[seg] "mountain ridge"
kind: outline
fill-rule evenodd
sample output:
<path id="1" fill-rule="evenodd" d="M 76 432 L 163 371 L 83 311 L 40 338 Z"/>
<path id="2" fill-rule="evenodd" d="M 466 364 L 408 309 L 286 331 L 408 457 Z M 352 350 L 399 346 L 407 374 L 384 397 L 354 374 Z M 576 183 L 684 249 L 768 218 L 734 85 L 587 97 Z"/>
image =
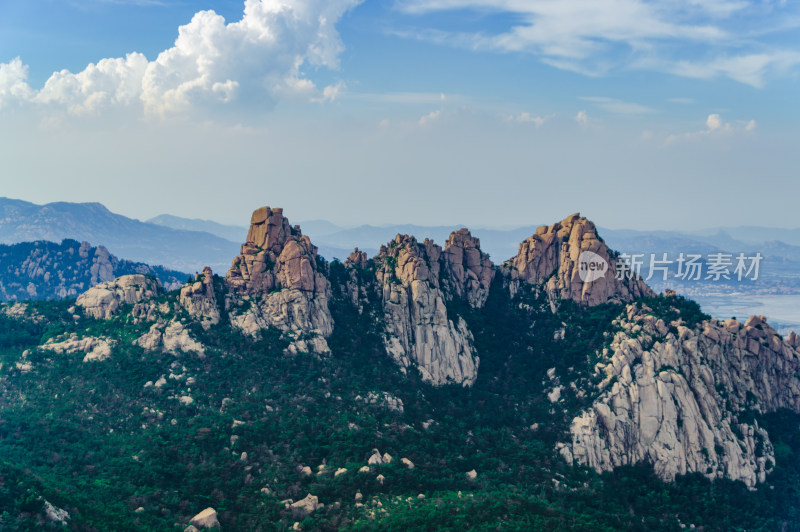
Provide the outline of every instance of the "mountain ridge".
<path id="1" fill-rule="evenodd" d="M 25 479 L 25 467 L 36 475 L 26 489 L 42 494 L 35 505 L 25 493 L 11 492 L 15 523 L 27 519 L 24 508 L 36 508 L 45 523 L 48 504 L 71 525 L 120 530 L 156 529 L 189 523 L 195 515 L 215 515 L 224 529 L 373 529 L 417 519 L 426 526 L 546 528 L 606 530 L 677 529 L 697 523 L 707 529 L 800 527 L 800 497 L 788 487 L 800 481 L 800 456 L 788 442 L 800 442 L 800 336 L 780 337 L 759 317 L 740 322 L 710 320 L 695 303 L 675 295 L 656 295 L 637 275 L 615 277 L 622 256 L 608 247 L 592 222 L 576 214 L 529 234 L 513 258 L 495 266 L 467 228 L 452 232 L 443 247 L 428 239 L 398 234 L 371 257 L 356 248 L 345 261 L 323 261 L 312 241 L 277 208 L 254 210 L 247 236 L 223 278 L 206 268 L 176 291 L 166 292 L 152 279 L 133 274 L 98 284 L 73 301 L 0 304 L 0 332 L 0 396 L 10 413 L 0 424 L 0 451 L 24 467 L 6 474 Z M 99 498 L 110 499 L 107 508 L 91 504 Z"/>

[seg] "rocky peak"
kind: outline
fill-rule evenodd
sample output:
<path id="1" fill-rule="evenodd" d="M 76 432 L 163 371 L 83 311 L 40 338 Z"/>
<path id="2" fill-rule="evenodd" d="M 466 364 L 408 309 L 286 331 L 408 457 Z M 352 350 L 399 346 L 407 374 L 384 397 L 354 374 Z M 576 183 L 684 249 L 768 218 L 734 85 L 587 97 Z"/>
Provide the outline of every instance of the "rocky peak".
<path id="1" fill-rule="evenodd" d="M 378 277 L 381 282 L 388 282 L 393 278 L 407 285 L 415 281 L 430 281 L 438 285 L 440 267 L 439 260 L 443 250 L 431 240 L 426 238 L 423 243 L 419 243 L 414 236 L 398 234 L 389 244 L 381 246 L 380 250 L 375 259 L 379 266 Z"/>
<path id="2" fill-rule="evenodd" d="M 521 243 L 517 255 L 504 264 L 512 279 L 512 292 L 520 281 L 535 284 L 545 283 L 546 292 L 554 299 L 572 299 L 579 303 L 591 306 L 610 301 L 627 302 L 654 294 L 639 276 L 627 276 L 621 279 L 616 279 L 618 258 L 598 236 L 594 223 L 576 213 L 555 224 L 537 228 L 536 233 Z M 597 279 L 584 281 L 581 277 L 581 254 L 591 251 L 605 266 L 605 273 Z"/>
<path id="3" fill-rule="evenodd" d="M 444 268 L 447 273 L 447 287 L 452 296 L 466 298 L 471 307 L 481 307 L 486 301 L 495 270 L 489 256 L 481 251 L 479 239 L 472 236 L 469 230 L 464 227 L 451 233 L 446 243 L 443 255 L 444 263 Z"/>
<path id="4" fill-rule="evenodd" d="M 351 252 L 345 262 L 345 266 L 352 267 L 363 268 L 367 266 L 368 262 L 368 257 L 366 252 L 360 251 L 357 246 L 352 253 Z"/>
<path id="5" fill-rule="evenodd" d="M 289 349 L 291 352 L 310 351 L 325 353 L 329 351 L 325 339 L 333 331 L 333 323 L 328 306 L 331 285 L 318 267 L 317 249 L 297 226 L 292 227 L 280 208 L 261 207 L 253 212 L 246 242 L 242 245 L 240 255 L 236 256 L 226 276 L 226 283 L 230 291 L 226 304 L 232 324 L 250 335 L 268 327 L 276 327 L 293 339 Z"/>
<path id="6" fill-rule="evenodd" d="M 226 277 L 227 285 L 235 291 L 254 295 L 282 288 L 313 292 L 325 289 L 325 281 L 317 272 L 317 248 L 311 244 L 310 239 L 302 234 L 299 226 L 292 227 L 280 208 L 261 207 L 252 214 L 247 240 L 242 246 L 240 255 L 235 258 Z"/>

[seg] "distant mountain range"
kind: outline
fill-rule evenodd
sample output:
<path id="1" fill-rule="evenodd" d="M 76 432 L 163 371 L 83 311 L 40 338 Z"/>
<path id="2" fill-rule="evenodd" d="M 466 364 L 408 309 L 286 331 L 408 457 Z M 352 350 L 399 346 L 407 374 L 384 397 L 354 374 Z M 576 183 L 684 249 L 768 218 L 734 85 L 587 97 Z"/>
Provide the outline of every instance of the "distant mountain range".
<path id="1" fill-rule="evenodd" d="M 126 259 L 153 265 L 162 265 L 168 268 L 181 271 L 200 271 L 205 264 L 223 272 L 230 266 L 230 258 L 239 251 L 239 244 L 207 232 L 175 229 L 152 223 L 148 223 L 113 213 L 100 203 L 73 203 L 61 202 L 39 205 L 19 200 L 0 198 L 0 243 L 5 244 L 43 240 L 59 242 L 67 238 L 105 246 L 112 254 Z"/>

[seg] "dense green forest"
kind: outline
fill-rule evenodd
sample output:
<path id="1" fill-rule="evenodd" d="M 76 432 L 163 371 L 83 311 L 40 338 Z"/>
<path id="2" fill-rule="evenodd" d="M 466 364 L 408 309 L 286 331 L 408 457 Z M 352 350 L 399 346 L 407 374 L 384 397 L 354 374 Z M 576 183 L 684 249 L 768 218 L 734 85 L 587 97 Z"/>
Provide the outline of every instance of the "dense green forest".
<path id="1" fill-rule="evenodd" d="M 346 299 L 344 266 L 335 262 L 328 267 L 334 291 L 330 307 L 336 323 L 329 356 L 285 355 L 286 342 L 277 331 L 267 330 L 257 338 L 242 336 L 223 319 L 207 330 L 186 318 L 186 327 L 206 348 L 204 355 L 146 351 L 132 342 L 150 328 L 125 311 L 105 322 L 69 314 L 70 301 L 31 302 L 23 319 L 0 315 L 0 530 L 68 529 L 86 531 L 183 530 L 194 515 L 208 506 L 217 509 L 222 530 L 288 530 L 298 521 L 303 530 L 683 530 L 800 530 L 800 417 L 794 413 L 752 414 L 770 432 L 778 463 L 765 484 L 751 491 L 740 482 L 710 481 L 698 474 L 679 476 L 673 484 L 660 481 L 648 465 L 625 467 L 603 474 L 566 464 L 554 450 L 575 414 L 592 402 L 591 394 L 566 394 L 564 402 L 551 403 L 546 396 L 547 370 L 554 367 L 582 389 L 593 389 L 591 370 L 623 308 L 610 303 L 586 309 L 563 301 L 555 314 L 544 296 L 531 286 L 511 300 L 507 290 L 493 289 L 481 310 L 452 304 L 447 311 L 463 316 L 473 332 L 481 370 L 474 387 L 427 385 L 413 371 L 404 376 L 382 349 L 378 296 L 360 314 Z M 59 354 L 35 348 L 45 340 L 72 333 L 117 339 L 113 357 L 100 363 L 83 363 L 83 353 Z M 696 303 L 660 297 L 646 303 L 665 318 L 679 311 L 688 323 L 703 318 Z M 285 500 L 300 500 L 310 492 L 325 506 L 303 518 L 293 515 Z M 392 456 L 392 462 L 364 468 L 374 449 Z M 46 517 L 47 504 L 70 514 L 64 525 Z M 387 406 L 386 396 L 402 401 L 402 408 Z"/>

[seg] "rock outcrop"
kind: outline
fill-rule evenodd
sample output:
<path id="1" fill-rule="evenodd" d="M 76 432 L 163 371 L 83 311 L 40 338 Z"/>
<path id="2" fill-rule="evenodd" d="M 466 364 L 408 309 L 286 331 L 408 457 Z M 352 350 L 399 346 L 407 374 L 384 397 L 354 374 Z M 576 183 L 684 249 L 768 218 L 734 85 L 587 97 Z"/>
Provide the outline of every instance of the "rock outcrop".
<path id="1" fill-rule="evenodd" d="M 404 370 L 413 366 L 419 371 L 423 379 L 437 385 L 448 383 L 471 385 L 477 377 L 479 359 L 474 353 L 471 345 L 472 336 L 463 319 L 459 317 L 455 322 L 448 318 L 445 303 L 445 298 L 439 283 L 442 254 L 442 248 L 427 239 L 419 244 L 413 236 L 398 235 L 388 246 L 382 246 L 379 254 L 374 260 L 377 267 L 376 275 L 383 305 L 385 324 L 385 346 L 388 353 Z"/>
<path id="2" fill-rule="evenodd" d="M 738 415 L 747 409 L 767 413 L 783 407 L 800 412 L 800 354 L 798 337 L 791 334 L 785 341 L 760 317 L 751 317 L 744 325 L 732 319 L 721 322 L 712 318 L 691 329 L 677 321 L 667 324 L 640 304 L 628 305 L 626 315 L 616 322 L 620 328 L 596 369 L 602 380 L 599 395 L 590 408 L 574 419 L 571 428 L 572 440 L 559 445 L 561 453 L 568 461 L 593 467 L 599 471 L 637 462 L 651 462 L 660 478 L 671 480 L 678 474 L 698 472 L 710 477 L 724 477 L 745 482 L 750 487 L 762 481 L 775 462 L 773 449 L 768 434 L 757 423 L 740 420 Z"/>
<path id="3" fill-rule="evenodd" d="M 495 268 L 488 255 L 481 251 L 479 239 L 472 236 L 468 229 L 463 228 L 451 233 L 445 245 L 443 256 L 443 271 L 445 275 L 443 281 L 445 289 L 451 296 L 466 299 L 470 306 L 474 308 L 482 307 L 488 297 L 490 286 L 495 274 Z"/>
<path id="4" fill-rule="evenodd" d="M 210 507 L 204 510 L 191 519 L 190 524 L 199 529 L 204 528 L 218 528 L 220 525 L 217 516 L 217 511 Z"/>
<path id="5" fill-rule="evenodd" d="M 505 263 L 504 267 L 511 277 L 511 288 L 513 294 L 521 282 L 545 285 L 545 289 L 552 299 L 571 299 L 581 304 L 591 306 L 607 302 L 629 302 L 635 299 L 655 295 L 638 275 L 624 275 L 617 279 L 618 263 L 619 259 L 598 236 L 594 223 L 576 213 L 555 224 L 538 227 L 537 232 L 520 244 L 518 254 Z M 581 268 L 588 265 L 581 257 L 585 257 L 590 257 L 604 268 L 604 273 L 595 279 L 585 276 L 588 272 L 584 271 L 582 276 Z"/>
<path id="6" fill-rule="evenodd" d="M 160 320 L 151 326 L 148 332 L 136 339 L 133 343 L 141 347 L 146 351 L 152 351 L 163 348 L 166 351 L 174 354 L 185 353 L 196 353 L 202 356 L 205 354 L 205 347 L 199 342 L 190 336 L 189 332 L 182 323 L 176 320 L 167 323 L 163 320 Z"/>
<path id="7" fill-rule="evenodd" d="M 67 338 L 51 339 L 40 347 L 43 349 L 48 350 L 58 353 L 86 353 L 82 362 L 103 361 L 110 357 L 114 341 L 108 338 L 92 337 L 91 336 L 80 338 L 74 333 Z"/>
<path id="8" fill-rule="evenodd" d="M 112 281 L 105 282 L 91 288 L 79 296 L 76 301 L 76 306 L 83 308 L 84 313 L 97 319 L 108 319 L 118 312 L 123 304 L 135 304 L 145 299 L 157 296 L 163 292 L 162 286 L 156 278 L 139 274 L 122 276 Z"/>
<path id="9" fill-rule="evenodd" d="M 325 505 L 320 503 L 318 497 L 307 493 L 307 496 L 303 499 L 295 502 L 290 505 L 292 515 L 294 519 L 303 519 L 318 509 L 322 508 Z"/>
<path id="10" fill-rule="evenodd" d="M 231 323 L 249 335 L 268 327 L 275 327 L 284 332 L 292 341 L 289 349 L 293 352 L 308 351 L 319 353 L 328 352 L 326 339 L 334 328 L 328 305 L 330 294 L 330 283 L 319 269 L 317 249 L 297 226 L 292 227 L 284 216 L 282 210 L 263 207 L 253 213 L 247 238 L 226 276 L 226 283 L 231 293 L 226 303 Z"/>
<path id="11" fill-rule="evenodd" d="M 181 288 L 179 299 L 180 303 L 187 311 L 191 316 L 199 321 L 204 329 L 208 329 L 213 325 L 219 324 L 220 317 L 220 313 L 214 289 L 213 278 L 213 273 L 210 267 L 205 267 L 201 273 L 195 276 L 194 282 L 188 283 Z"/>

